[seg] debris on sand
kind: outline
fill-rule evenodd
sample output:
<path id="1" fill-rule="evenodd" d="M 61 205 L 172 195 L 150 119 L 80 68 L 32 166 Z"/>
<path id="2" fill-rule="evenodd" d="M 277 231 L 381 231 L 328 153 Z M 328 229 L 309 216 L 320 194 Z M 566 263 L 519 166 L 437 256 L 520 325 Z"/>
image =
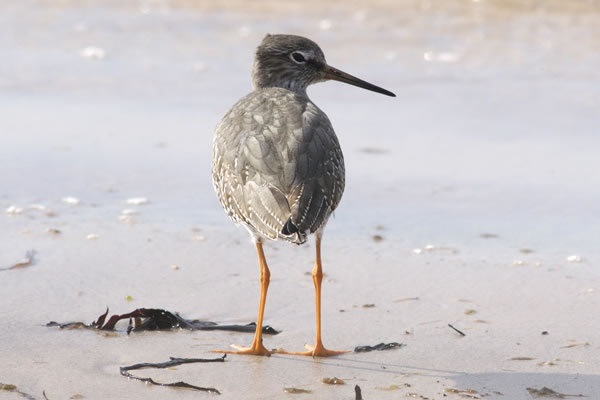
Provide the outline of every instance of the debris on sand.
<path id="1" fill-rule="evenodd" d="M 76 205 L 80 204 L 80 200 L 78 198 L 71 196 L 66 196 L 61 199 L 61 201 L 67 204 L 72 205 Z"/>
<path id="2" fill-rule="evenodd" d="M 185 382 L 181 381 L 173 383 L 162 383 L 154 381 L 152 378 L 146 378 L 135 376 L 127 371 L 149 368 L 170 368 L 179 365 L 193 363 L 201 363 L 224 362 L 227 355 L 223 355 L 222 357 L 211 359 L 196 359 L 178 358 L 170 357 L 170 361 L 159 363 L 143 363 L 135 364 L 130 366 L 120 367 L 120 374 L 130 379 L 136 380 L 154 385 L 161 386 L 184 388 L 218 394 L 221 394 L 217 389 L 210 387 L 201 387 L 189 384 Z"/>
<path id="3" fill-rule="evenodd" d="M 407 383 L 404 383 L 402 386 L 398 385 L 391 385 L 387 387 L 377 387 L 374 389 L 385 391 L 392 391 L 401 389 L 405 387 L 411 387 L 411 385 Z"/>
<path id="4" fill-rule="evenodd" d="M 362 394 L 361 392 L 361 388 L 357 385 L 355 385 L 355 400 L 363 400 Z"/>
<path id="5" fill-rule="evenodd" d="M 425 252 L 430 253 L 442 253 L 455 255 L 459 253 L 459 250 L 454 248 L 448 247 L 439 247 L 432 244 L 428 244 L 421 248 L 413 248 L 412 253 L 417 255 L 422 254 Z"/>
<path id="6" fill-rule="evenodd" d="M 14 206 L 16 205 L 12 205 L 5 209 L 5 212 L 6 214 L 14 216 L 22 214 L 24 210 L 22 207 Z"/>
<path id="7" fill-rule="evenodd" d="M 449 327 L 458 333 L 462 336 L 466 336 L 466 334 L 453 326 L 452 324 L 448 324 Z"/>
<path id="8" fill-rule="evenodd" d="M 312 392 L 311 390 L 296 388 L 292 387 L 283 388 L 285 393 L 296 394 L 310 393 Z"/>
<path id="9" fill-rule="evenodd" d="M 587 397 L 581 394 L 565 394 L 557 392 L 547 387 L 542 387 L 541 389 L 527 388 L 526 389 L 532 397 L 537 398 L 548 398 L 563 399 L 569 397 Z"/>
<path id="10" fill-rule="evenodd" d="M 144 331 L 180 329 L 197 330 L 217 330 L 254 333 L 257 325 L 253 322 L 246 325 L 220 325 L 212 321 L 191 320 L 185 319 L 178 314 L 161 309 L 153 309 L 139 308 L 130 313 L 118 315 L 112 315 L 105 324 L 109 311 L 107 307 L 106 312 L 98 317 L 97 320 L 89 324 L 81 322 L 58 323 L 54 321 L 48 322 L 45 326 L 52 327 L 58 327 L 62 329 L 77 329 L 77 328 L 106 330 L 114 330 L 118 321 L 125 319 L 129 319 L 129 325 L 126 333 Z M 280 332 L 268 325 L 264 325 L 262 330 L 263 334 L 270 334 L 274 335 Z"/>
<path id="11" fill-rule="evenodd" d="M 393 342 L 389 343 L 380 343 L 373 346 L 367 346 L 369 345 L 355 347 L 354 352 L 363 352 L 378 351 L 382 351 L 394 349 L 399 348 L 406 346 L 407 345 L 400 343 L 396 342 Z"/>
<path id="12" fill-rule="evenodd" d="M 84 48 L 80 51 L 80 55 L 84 58 L 92 60 L 100 60 L 105 58 L 106 54 L 106 52 L 103 48 L 95 46 L 89 46 Z"/>
<path id="13" fill-rule="evenodd" d="M 583 260 L 581 256 L 577 255 L 571 255 L 566 258 L 566 260 L 570 263 L 581 263 Z"/>
<path id="14" fill-rule="evenodd" d="M 490 233 L 483 233 L 479 235 L 481 236 L 480 237 L 484 239 L 490 239 L 499 238 L 499 236 L 498 234 Z"/>
<path id="15" fill-rule="evenodd" d="M 416 301 L 420 299 L 419 297 L 405 297 L 407 298 L 403 298 L 395 300 L 394 301 L 395 303 L 411 301 Z"/>
<path id="16" fill-rule="evenodd" d="M 35 250 L 28 250 L 26 253 L 24 258 L 18 261 L 12 265 L 8 267 L 2 268 L 0 268 L 0 271 L 17 269 L 27 267 L 33 265 L 35 261 L 34 258 L 35 254 Z"/>
<path id="17" fill-rule="evenodd" d="M 134 197 L 136 198 L 131 198 L 127 199 L 127 204 L 132 205 L 144 205 L 149 203 L 149 201 L 147 198 L 143 197 Z"/>
<path id="18" fill-rule="evenodd" d="M 324 384 L 333 385 L 343 385 L 346 383 L 342 379 L 335 377 L 331 378 L 323 378 L 322 381 Z"/>
<path id="19" fill-rule="evenodd" d="M 20 395 L 24 398 L 28 400 L 35 400 L 37 399 L 33 396 L 27 393 L 20 391 L 16 385 L 10 384 L 5 384 L 0 382 L 0 392 L 4 391 L 8 392 L 12 392 L 16 393 Z"/>
<path id="20" fill-rule="evenodd" d="M 479 393 L 476 390 L 472 389 L 462 389 L 450 388 L 446 388 L 445 387 L 444 392 L 448 393 L 457 394 L 461 397 L 463 398 L 480 399 L 480 397 L 476 395 Z"/>
<path id="21" fill-rule="evenodd" d="M 570 348 L 584 346 L 588 346 L 591 344 L 588 342 L 575 342 L 567 345 L 559 347 L 561 348 Z"/>

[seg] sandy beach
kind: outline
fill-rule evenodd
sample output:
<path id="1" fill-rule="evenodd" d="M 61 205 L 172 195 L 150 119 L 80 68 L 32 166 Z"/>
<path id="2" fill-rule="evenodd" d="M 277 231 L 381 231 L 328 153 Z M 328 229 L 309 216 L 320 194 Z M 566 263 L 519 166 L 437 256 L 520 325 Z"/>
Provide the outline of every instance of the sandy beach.
<path id="1" fill-rule="evenodd" d="M 600 400 L 600 249 L 600 135 L 600 52 L 600 7 L 594 2 L 384 2 L 282 3 L 159 1 L 15 1 L 0 4 L 0 250 L 0 366 L 0 398 L 56 399 L 285 399 L 355 399 L 354 385 L 361 387 L 363 399 L 529 399 L 579 395 Z M 255 321 L 259 291 L 256 252 L 245 229 L 232 225 L 217 201 L 209 176 L 214 127 L 232 104 L 251 90 L 250 72 L 255 48 L 267 32 L 301 34 L 319 42 L 330 64 L 395 92 L 395 100 L 332 81 L 309 88 L 309 97 L 330 116 L 344 152 L 347 174 L 345 196 L 323 235 L 323 331 L 325 346 L 352 351 L 356 346 L 398 342 L 401 348 L 320 359 L 275 354 L 269 358 L 229 355 L 224 362 L 131 371 L 140 377 L 217 388 L 222 395 L 145 384 L 120 376 L 119 367 L 144 362 L 161 363 L 172 357 L 215 358 L 211 350 L 249 344 L 253 334 L 215 331 L 151 331 L 126 334 L 127 320 L 119 323 L 115 332 L 47 327 L 48 321 L 91 323 L 109 307 L 111 314 L 124 314 L 139 308 L 163 308 L 187 318 L 243 325 Z M 268 242 L 264 248 L 272 272 L 264 322 L 282 332 L 265 336 L 265 347 L 299 351 L 314 340 L 313 266 L 314 241 L 302 246 Z M 342 378 L 344 385 L 324 385 L 323 378 Z M 304 389 L 305 393 L 291 394 L 286 388 Z"/>

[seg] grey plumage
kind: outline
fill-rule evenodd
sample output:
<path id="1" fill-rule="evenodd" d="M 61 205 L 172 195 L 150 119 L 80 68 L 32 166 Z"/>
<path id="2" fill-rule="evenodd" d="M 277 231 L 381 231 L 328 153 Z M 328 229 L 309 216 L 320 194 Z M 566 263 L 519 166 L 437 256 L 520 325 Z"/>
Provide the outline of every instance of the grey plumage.
<path id="1" fill-rule="evenodd" d="M 321 230 L 341 200 L 345 183 L 344 161 L 340 146 L 328 117 L 306 96 L 307 85 L 328 79 L 334 79 L 390 95 L 391 93 L 328 66 L 322 51 L 317 44 L 306 38 L 290 35 L 267 35 L 257 50 L 252 75 L 255 90 L 237 102 L 226 114 L 215 130 L 212 167 L 213 186 L 223 207 L 234 221 L 242 224 L 258 239 L 286 240 L 298 244 L 305 243 L 307 234 Z"/>
<path id="2" fill-rule="evenodd" d="M 323 226 L 340 201 L 344 187 L 344 169 L 343 156 L 336 136 L 326 115 L 305 96 L 282 88 L 270 87 L 256 90 L 239 101 L 226 115 L 218 126 L 215 135 L 213 161 L 213 182 L 220 201 L 230 217 L 235 221 L 244 225 L 256 236 L 271 239 L 282 239 L 299 244 L 305 242 L 307 232 L 313 233 Z"/>

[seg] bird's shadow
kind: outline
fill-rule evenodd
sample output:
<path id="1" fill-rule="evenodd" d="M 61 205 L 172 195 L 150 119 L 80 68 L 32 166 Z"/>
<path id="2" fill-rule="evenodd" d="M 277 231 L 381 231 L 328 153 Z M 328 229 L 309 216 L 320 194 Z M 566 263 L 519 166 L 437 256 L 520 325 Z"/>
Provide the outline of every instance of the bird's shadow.
<path id="1" fill-rule="evenodd" d="M 442 378 L 454 381 L 455 388 L 474 390 L 491 398 L 499 398 L 515 400 L 538 398 L 586 398 L 593 399 L 600 398 L 600 375 L 557 373 L 546 372 L 542 373 L 532 372 L 466 372 L 414 366 L 354 359 L 348 356 L 342 356 L 329 359 L 314 359 L 280 355 L 273 355 L 273 357 L 284 359 L 289 362 L 316 363 L 334 366 L 341 369 L 354 370 L 360 370 L 384 374 L 405 375 L 418 375 L 424 377 L 430 377 L 436 380 Z M 542 395 L 546 391 L 546 396 Z"/>

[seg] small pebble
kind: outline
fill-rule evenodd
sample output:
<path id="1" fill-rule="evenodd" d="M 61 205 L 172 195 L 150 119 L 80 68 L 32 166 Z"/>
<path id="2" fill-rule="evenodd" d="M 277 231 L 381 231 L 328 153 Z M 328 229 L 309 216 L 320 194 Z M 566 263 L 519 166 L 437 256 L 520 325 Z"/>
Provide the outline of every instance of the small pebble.
<path id="1" fill-rule="evenodd" d="M 67 204 L 73 205 L 77 205 L 80 204 L 80 200 L 78 198 L 70 196 L 69 196 L 61 198 L 61 201 Z"/>
<path id="2" fill-rule="evenodd" d="M 127 204 L 132 205 L 143 205 L 148 203 L 149 201 L 147 198 L 143 197 L 134 197 L 136 198 L 131 198 L 127 199 Z"/>
<path id="3" fill-rule="evenodd" d="M 95 234 L 89 234 L 85 237 L 89 240 L 97 240 L 99 237 L 99 235 Z"/>
<path id="4" fill-rule="evenodd" d="M 85 58 L 93 60 L 99 60 L 105 58 L 106 55 L 106 51 L 102 48 L 94 46 L 88 46 L 81 50 L 80 55 Z"/>
<path id="5" fill-rule="evenodd" d="M 420 254 L 422 253 L 422 249 L 418 248 L 416 248 L 412 250 L 412 253 L 415 254 Z"/>
<path id="6" fill-rule="evenodd" d="M 5 209 L 6 214 L 11 215 L 18 215 L 22 213 L 23 212 L 23 208 L 12 205 Z"/>
<path id="7" fill-rule="evenodd" d="M 447 52 L 438 52 L 428 51 L 423 54 L 424 61 L 431 62 L 439 62 L 450 63 L 455 62 L 459 60 L 459 55 L 455 53 Z"/>
<path id="8" fill-rule="evenodd" d="M 171 269 L 174 270 L 179 270 L 179 266 L 175 265 L 171 265 Z"/>
<path id="9" fill-rule="evenodd" d="M 578 263 L 582 262 L 582 258 L 578 255 L 571 255 L 567 257 L 566 260 L 571 263 Z"/>
<path id="10" fill-rule="evenodd" d="M 323 378 L 322 381 L 323 383 L 333 385 L 343 385 L 346 383 L 342 379 L 335 377 L 331 378 Z"/>

